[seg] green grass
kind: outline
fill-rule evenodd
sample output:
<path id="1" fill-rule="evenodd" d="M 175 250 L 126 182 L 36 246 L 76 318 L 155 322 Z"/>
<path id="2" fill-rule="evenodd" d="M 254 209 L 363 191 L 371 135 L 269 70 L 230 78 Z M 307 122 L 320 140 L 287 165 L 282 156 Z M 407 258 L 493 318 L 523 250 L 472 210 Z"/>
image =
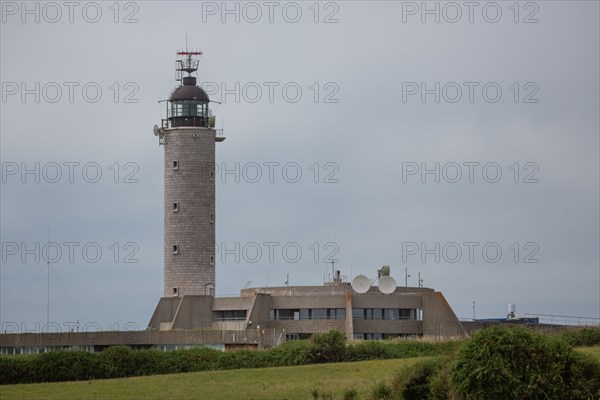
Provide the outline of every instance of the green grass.
<path id="1" fill-rule="evenodd" d="M 589 347 L 576 347 L 576 350 L 586 353 L 592 356 L 598 360 L 599 362 L 600 360 L 600 346 L 591 346 Z"/>
<path id="2" fill-rule="evenodd" d="M 300 366 L 200 372 L 117 379 L 89 381 L 11 385 L 0 387 L 0 399 L 163 399 L 167 398 L 180 399 L 310 399 L 312 389 L 330 393 L 336 398 L 340 398 L 345 389 L 356 388 L 360 399 L 368 396 L 376 382 L 383 380 L 389 381 L 398 370 L 415 363 L 418 359 L 413 359 L 349 362 Z"/>

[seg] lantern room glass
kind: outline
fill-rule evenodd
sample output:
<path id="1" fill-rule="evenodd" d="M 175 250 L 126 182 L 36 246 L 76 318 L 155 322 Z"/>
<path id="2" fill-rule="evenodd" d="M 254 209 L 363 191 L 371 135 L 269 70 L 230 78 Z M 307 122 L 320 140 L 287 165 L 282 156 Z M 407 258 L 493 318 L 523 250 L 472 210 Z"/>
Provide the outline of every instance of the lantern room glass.
<path id="1" fill-rule="evenodd" d="M 171 117 L 201 117 L 208 118 L 208 103 L 204 102 L 192 101 L 186 100 L 184 101 L 175 101 L 171 102 Z"/>

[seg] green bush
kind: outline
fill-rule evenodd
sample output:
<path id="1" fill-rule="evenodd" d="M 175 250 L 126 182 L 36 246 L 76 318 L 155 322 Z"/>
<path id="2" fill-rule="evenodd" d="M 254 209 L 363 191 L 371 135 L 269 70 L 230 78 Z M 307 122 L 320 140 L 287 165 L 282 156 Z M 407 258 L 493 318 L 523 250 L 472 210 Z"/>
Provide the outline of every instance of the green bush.
<path id="1" fill-rule="evenodd" d="M 408 358 L 431 356 L 440 356 L 450 354 L 454 352 L 462 345 L 463 341 L 424 342 L 417 340 L 395 340 L 391 341 L 383 341 L 382 343 L 385 349 L 385 355 L 383 358 L 391 359 Z"/>
<path id="2" fill-rule="evenodd" d="M 392 388 L 384 382 L 382 381 L 376 384 L 372 390 L 372 393 L 371 398 L 374 400 L 388 400 L 392 398 Z"/>
<path id="3" fill-rule="evenodd" d="M 34 366 L 38 356 L 24 355 L 18 356 L 4 356 L 0 357 L 0 384 L 5 384 L 28 383 L 35 382 L 34 370 Z"/>
<path id="4" fill-rule="evenodd" d="M 430 377 L 429 382 L 429 393 L 428 400 L 450 400 L 459 398 L 455 393 L 451 385 L 451 369 L 449 363 L 444 363 L 444 365 L 434 374 Z"/>
<path id="5" fill-rule="evenodd" d="M 347 342 L 344 334 L 336 330 L 331 330 L 322 334 L 316 334 L 312 336 L 306 349 L 306 361 L 313 363 L 319 363 L 338 362 L 346 360 L 348 353 Z"/>
<path id="6" fill-rule="evenodd" d="M 98 354 L 106 366 L 107 370 L 107 377 L 112 378 L 116 378 L 134 376 L 136 369 L 135 360 L 133 355 L 134 351 L 128 347 L 124 346 L 113 346 L 104 350 Z M 47 354 L 60 354 L 61 352 L 49 353 Z"/>
<path id="7" fill-rule="evenodd" d="M 600 328 L 585 327 L 587 328 L 574 329 L 572 330 L 567 330 L 560 333 L 560 336 L 574 346 L 591 346 L 600 345 Z"/>
<path id="8" fill-rule="evenodd" d="M 507 400 L 514 399 L 584 399 L 593 398 L 600 389 L 600 383 L 596 377 L 600 375 L 600 367 L 597 362 L 576 353 L 568 343 L 560 338 L 540 335 L 524 328 L 511 328 L 495 327 L 477 332 L 459 352 L 451 374 L 452 385 L 458 394 L 467 399 Z"/>
<path id="9" fill-rule="evenodd" d="M 287 366 L 302 365 L 307 363 L 306 356 L 309 342 L 306 340 L 298 340 L 296 341 L 291 341 L 285 342 L 279 346 L 272 349 L 269 352 L 274 366 Z"/>
<path id="10" fill-rule="evenodd" d="M 100 359 L 95 354 L 82 351 L 62 351 L 60 352 L 52 352 L 41 354 L 34 359 L 29 369 L 29 376 L 30 382 L 49 382 L 68 381 L 87 380 L 99 378 L 100 379 L 107 377 L 107 365 Z"/>
<path id="11" fill-rule="evenodd" d="M 348 359 L 351 361 L 357 361 L 379 359 L 383 359 L 388 358 L 387 355 L 388 351 L 384 345 L 381 341 L 358 341 L 353 343 L 349 349 Z"/>
<path id="12" fill-rule="evenodd" d="M 352 388 L 348 389 L 347 389 L 343 392 L 342 397 L 343 400 L 354 400 L 358 398 L 358 393 L 356 389 Z"/>
<path id="13" fill-rule="evenodd" d="M 414 400 L 429 399 L 431 392 L 431 383 L 432 379 L 441 369 L 444 363 L 447 363 L 447 359 L 433 358 L 420 361 L 413 365 L 405 369 L 395 376 L 392 385 L 395 395 L 399 398 L 406 400 Z"/>

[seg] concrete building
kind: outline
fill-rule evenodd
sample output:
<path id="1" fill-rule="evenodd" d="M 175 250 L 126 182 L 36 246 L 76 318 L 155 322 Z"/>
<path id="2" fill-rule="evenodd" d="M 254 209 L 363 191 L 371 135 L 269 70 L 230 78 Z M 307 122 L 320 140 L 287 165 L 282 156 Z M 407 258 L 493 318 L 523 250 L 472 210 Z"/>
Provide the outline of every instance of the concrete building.
<path id="1" fill-rule="evenodd" d="M 349 338 L 375 339 L 398 336 L 421 336 L 452 327 L 454 336 L 464 334 L 464 330 L 441 293 L 426 288 L 396 288 L 394 280 L 387 277 L 394 285 L 383 294 L 367 282 L 360 294 L 337 276 L 328 286 L 308 286 L 244 289 L 238 297 L 222 298 L 214 297 L 215 279 L 215 185 L 214 181 L 215 141 L 225 140 L 211 125 L 208 107 L 210 100 L 191 74 L 198 69 L 198 52 L 180 52 L 177 71 L 188 75 L 181 78 L 182 85 L 173 92 L 167 103 L 167 117 L 156 131 L 165 150 L 164 171 L 165 234 L 164 239 L 164 293 L 149 323 L 150 328 L 162 331 L 194 329 L 216 329 L 224 331 L 244 331 L 256 329 L 271 331 L 285 339 L 303 338 L 315 332 L 333 329 L 344 331 Z"/>
<path id="2" fill-rule="evenodd" d="M 193 329 L 216 330 L 226 332 L 243 332 L 256 331 L 265 336 L 263 345 L 275 345 L 281 341 L 307 338 L 314 333 L 319 333 L 334 329 L 344 332 L 349 339 L 379 339 L 402 337 L 434 336 L 438 338 L 461 337 L 467 335 L 462 325 L 441 293 L 429 288 L 413 288 L 397 287 L 391 294 L 383 294 L 375 287 L 371 287 L 364 293 L 356 293 L 348 283 L 320 286 L 293 286 L 243 289 L 238 297 L 187 296 L 162 299 L 149 324 L 151 329 L 166 330 L 186 330 Z"/>
<path id="3" fill-rule="evenodd" d="M 427 336 L 442 338 L 466 336 L 466 332 L 442 294 L 430 288 L 397 287 L 385 266 L 379 272 L 378 287 L 371 287 L 372 281 L 361 275 L 351 284 L 340 278 L 339 273 L 323 286 L 293 286 L 243 289 L 237 297 L 215 297 L 215 143 L 225 140 L 221 130 L 215 129 L 214 117 L 209 110 L 210 99 L 192 75 L 198 68 L 198 52 L 178 52 L 177 68 L 179 85 L 172 93 L 166 104 L 166 118 L 153 130 L 164 150 L 164 291 L 145 331 L 98 332 L 9 333 L 0 335 L 0 353 L 16 354 L 44 352 L 64 348 L 77 348 L 95 352 L 111 345 L 122 344 L 138 348 L 157 348 L 165 350 L 198 346 L 209 346 L 221 349 L 244 347 L 274 346 L 286 340 L 306 338 L 313 334 L 335 329 L 344 332 L 348 338 L 374 339 Z"/>

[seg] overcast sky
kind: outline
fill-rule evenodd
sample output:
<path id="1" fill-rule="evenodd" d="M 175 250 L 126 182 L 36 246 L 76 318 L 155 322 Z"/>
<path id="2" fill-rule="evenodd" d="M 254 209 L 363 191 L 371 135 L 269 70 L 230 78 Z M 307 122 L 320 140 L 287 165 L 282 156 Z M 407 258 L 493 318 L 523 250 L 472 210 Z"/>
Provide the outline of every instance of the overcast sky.
<path id="1" fill-rule="evenodd" d="M 517 304 L 517 312 L 600 317 L 599 200 L 599 3 L 590 1 L 471 3 L 428 2 L 424 11 L 420 2 L 361 1 L 248 3 L 139 1 L 126 3 L 78 2 L 71 9 L 62 3 L 36 3 L 2 2 L 1 47 L 1 223 L 0 318 L 3 323 L 26 323 L 27 330 L 46 320 L 46 263 L 41 255 L 49 231 L 63 254 L 54 256 L 50 278 L 50 320 L 59 324 L 77 320 L 111 330 L 131 322 L 144 329 L 163 291 L 163 151 L 151 129 L 165 117 L 163 101 L 177 85 L 174 69 L 175 52 L 187 46 L 204 51 L 198 74 L 214 102 L 212 108 L 227 139 L 217 145 L 217 294 L 237 294 L 243 286 L 283 285 L 288 273 L 290 285 L 319 285 L 331 269 L 330 258 L 349 280 L 360 273 L 374 279 L 379 267 L 389 264 L 398 283 L 416 286 L 419 272 L 425 286 L 441 291 L 460 318 L 472 318 L 475 300 L 477 318 L 506 316 L 508 303 Z"/>

